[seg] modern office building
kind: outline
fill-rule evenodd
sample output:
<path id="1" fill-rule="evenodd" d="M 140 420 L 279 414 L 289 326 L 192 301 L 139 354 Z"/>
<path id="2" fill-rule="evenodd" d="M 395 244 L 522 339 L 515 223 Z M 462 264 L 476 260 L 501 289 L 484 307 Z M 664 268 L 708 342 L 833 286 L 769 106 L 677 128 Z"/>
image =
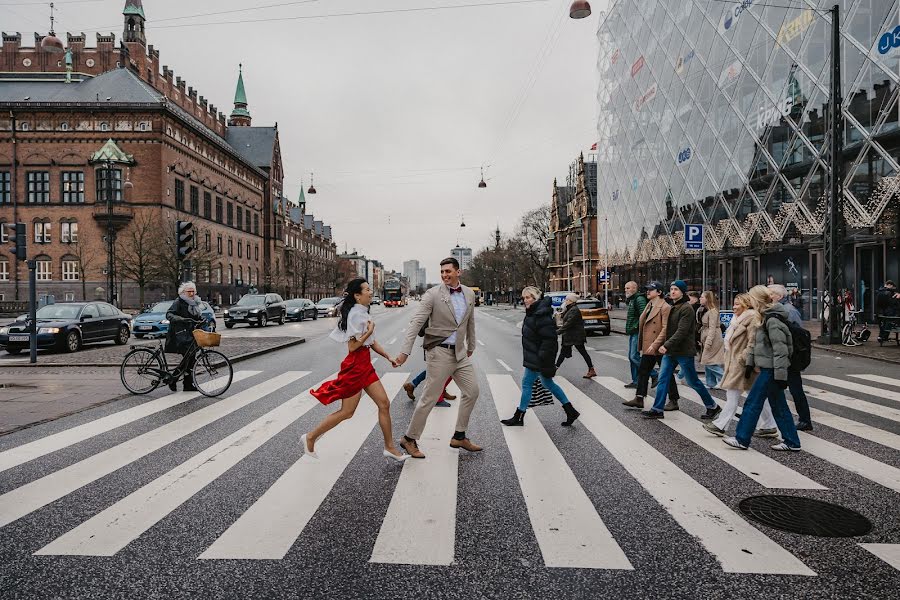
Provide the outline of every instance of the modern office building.
<path id="1" fill-rule="evenodd" d="M 466 271 L 471 265 L 473 257 L 472 249 L 468 247 L 460 247 L 458 245 L 451 250 L 451 256 L 459 262 L 461 271 Z"/>
<path id="2" fill-rule="evenodd" d="M 828 122 L 833 0 L 785 2 L 686 0 L 618 0 L 599 25 L 598 199 L 600 204 L 600 239 L 607 233 L 614 290 L 630 280 L 685 278 L 694 290 L 701 286 L 701 254 L 683 251 L 686 224 L 704 223 L 707 252 L 707 287 L 718 291 L 727 306 L 736 292 L 773 280 L 803 293 L 805 317 L 818 317 L 823 286 L 823 232 L 831 148 Z M 843 237 L 845 286 L 852 291 L 857 304 L 871 316 L 874 292 L 885 279 L 900 277 L 898 190 L 900 186 L 900 130 L 899 126 L 900 42 L 893 33 L 898 24 L 898 2 L 885 0 L 842 0 L 840 21 L 843 151 L 839 157 L 844 175 L 843 200 L 846 233 Z"/>

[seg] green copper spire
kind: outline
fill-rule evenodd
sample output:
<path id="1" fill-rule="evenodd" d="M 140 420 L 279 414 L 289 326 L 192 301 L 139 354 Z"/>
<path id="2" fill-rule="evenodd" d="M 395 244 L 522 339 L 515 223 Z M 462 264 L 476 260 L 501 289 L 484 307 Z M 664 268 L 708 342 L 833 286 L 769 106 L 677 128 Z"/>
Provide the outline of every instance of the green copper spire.
<path id="1" fill-rule="evenodd" d="M 232 120 L 239 122 L 236 124 L 244 124 L 249 125 L 249 121 L 251 117 L 247 106 L 248 106 L 242 73 L 242 64 L 239 64 L 239 75 L 234 100 L 234 108 L 231 114 Z M 242 119 L 246 119 L 246 123 L 242 123 Z"/>
<path id="2" fill-rule="evenodd" d="M 124 7 L 123 14 L 126 15 L 138 15 L 143 18 L 146 19 L 143 9 L 141 0 L 126 0 L 125 9 Z"/>

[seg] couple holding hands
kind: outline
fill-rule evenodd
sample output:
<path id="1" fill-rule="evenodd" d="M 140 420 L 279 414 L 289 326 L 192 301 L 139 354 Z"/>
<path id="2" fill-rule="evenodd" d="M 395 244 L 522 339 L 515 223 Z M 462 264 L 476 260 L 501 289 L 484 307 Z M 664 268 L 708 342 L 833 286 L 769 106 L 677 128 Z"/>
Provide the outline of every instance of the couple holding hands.
<path id="1" fill-rule="evenodd" d="M 452 377 L 462 392 L 455 432 L 449 446 L 475 452 L 483 449 L 466 438 L 465 431 L 479 393 L 476 375 L 470 358 L 475 348 L 474 312 L 475 299 L 473 290 L 459 284 L 460 270 L 457 259 L 447 258 L 440 262 L 442 284 L 431 288 L 424 295 L 407 329 L 401 353 L 393 359 L 373 337 L 374 324 L 368 311 L 373 294 L 371 286 L 362 278 L 353 279 L 347 286 L 338 324 L 330 336 L 334 341 L 348 344 L 348 355 L 343 361 L 337 378 L 327 382 L 310 393 L 325 405 L 341 399 L 341 409 L 327 416 L 317 427 L 300 437 L 304 453 L 311 458 L 316 458 L 315 443 L 322 435 L 353 415 L 364 391 L 372 398 L 378 409 L 378 420 L 384 439 L 384 456 L 398 462 L 411 458 L 426 458 L 417 445 L 431 410 L 438 400 L 448 377 Z M 427 377 L 423 393 L 416 405 L 411 421 L 399 444 L 406 453 L 402 453 L 394 444 L 390 414 L 390 401 L 372 364 L 371 351 L 383 356 L 396 368 L 407 360 L 419 332 L 423 327 Z"/>

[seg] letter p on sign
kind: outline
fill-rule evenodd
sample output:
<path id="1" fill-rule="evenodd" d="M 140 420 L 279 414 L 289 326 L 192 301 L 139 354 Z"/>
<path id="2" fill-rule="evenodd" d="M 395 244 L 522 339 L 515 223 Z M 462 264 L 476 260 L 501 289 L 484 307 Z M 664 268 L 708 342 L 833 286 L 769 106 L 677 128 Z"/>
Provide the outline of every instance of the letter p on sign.
<path id="1" fill-rule="evenodd" d="M 702 250 L 704 242 L 703 228 L 703 224 L 690 224 L 685 226 L 685 249 L 690 250 Z"/>

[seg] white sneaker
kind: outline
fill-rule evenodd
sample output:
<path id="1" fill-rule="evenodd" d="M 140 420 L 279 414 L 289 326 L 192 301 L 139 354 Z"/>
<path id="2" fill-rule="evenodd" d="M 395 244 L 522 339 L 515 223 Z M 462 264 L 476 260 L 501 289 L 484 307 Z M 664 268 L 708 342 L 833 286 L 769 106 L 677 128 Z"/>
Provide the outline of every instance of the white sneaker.
<path id="1" fill-rule="evenodd" d="M 785 451 L 798 452 L 802 449 L 799 447 L 794 447 L 788 446 L 785 442 L 781 442 L 781 443 L 773 445 L 770 448 L 777 451 Z"/>
<path id="2" fill-rule="evenodd" d="M 742 444 L 734 437 L 726 437 L 722 439 L 724 443 L 734 448 L 745 450 L 749 447 Z"/>

